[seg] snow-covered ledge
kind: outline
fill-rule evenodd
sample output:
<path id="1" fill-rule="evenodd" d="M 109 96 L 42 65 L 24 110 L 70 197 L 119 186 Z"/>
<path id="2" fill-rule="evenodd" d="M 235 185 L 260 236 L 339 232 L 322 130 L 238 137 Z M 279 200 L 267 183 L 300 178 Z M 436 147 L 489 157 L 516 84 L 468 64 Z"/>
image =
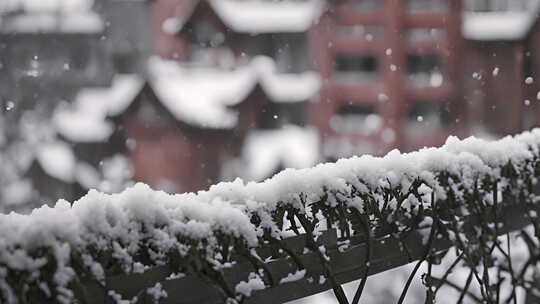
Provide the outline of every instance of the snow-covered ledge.
<path id="1" fill-rule="evenodd" d="M 463 16 L 462 31 L 465 39 L 484 41 L 513 40 L 520 40 L 526 37 L 538 18 L 538 14 L 540 10 L 540 1 L 531 1 L 526 10 L 514 11 L 492 11 L 482 12 L 464 11 Z"/>
<path id="2" fill-rule="evenodd" d="M 395 234 L 428 226 L 438 220 L 440 210 L 457 209 L 454 221 L 462 221 L 461 217 L 476 213 L 478 204 L 495 207 L 508 199 L 527 198 L 526 203 L 536 200 L 531 186 L 537 183 L 536 170 L 539 165 L 540 128 L 519 135 L 490 142 L 474 138 L 460 140 L 451 136 L 442 148 L 426 148 L 416 152 L 404 154 L 394 150 L 384 157 L 362 156 L 319 165 L 313 168 L 297 170 L 288 169 L 261 183 L 245 183 L 240 180 L 219 184 L 198 193 L 172 194 L 151 190 L 147 185 L 139 184 L 120 193 L 111 195 L 92 191 L 72 204 L 61 199 L 53 208 L 44 206 L 27 215 L 13 213 L 0 216 L 0 303 L 22 303 L 22 297 L 72 304 L 74 298 L 85 296 L 80 283 L 90 280 L 105 285 L 111 275 L 143 273 L 166 265 L 172 279 L 196 273 L 218 283 L 223 279 L 222 271 L 235 265 L 238 257 L 244 257 L 259 268 L 230 290 L 221 286 L 226 297 L 240 301 L 257 291 L 279 282 L 285 284 L 308 275 L 301 264 L 297 263 L 298 271 L 274 280 L 263 265 L 270 260 L 289 257 L 296 261 L 292 252 L 283 245 L 275 245 L 296 235 L 305 239 L 302 252 L 311 252 L 320 258 L 324 277 L 332 279 L 324 236 L 327 231 L 336 231 L 338 239 L 347 239 L 368 229 L 387 226 L 395 230 Z M 167 295 L 159 283 L 146 290 L 150 295 L 159 299 Z M 265 256 L 253 249 L 274 245 L 283 248 Z M 109 289 L 108 297 L 119 301 L 124 295 Z M 430 233 L 424 235 L 423 242 L 429 244 L 434 230 L 433 226 Z M 448 226 L 448 230 L 456 235 L 463 233 Z"/>

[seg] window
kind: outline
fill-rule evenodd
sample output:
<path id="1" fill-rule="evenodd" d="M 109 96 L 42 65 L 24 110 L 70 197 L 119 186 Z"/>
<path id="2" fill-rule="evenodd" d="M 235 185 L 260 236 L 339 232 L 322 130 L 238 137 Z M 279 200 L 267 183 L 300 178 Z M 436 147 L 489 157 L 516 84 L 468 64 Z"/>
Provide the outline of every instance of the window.
<path id="1" fill-rule="evenodd" d="M 73 52 L 72 52 L 70 61 L 69 66 L 70 69 L 79 70 L 85 70 L 86 68 L 89 64 L 91 56 L 91 49 L 86 45 L 80 45 L 76 47 L 73 47 Z"/>
<path id="2" fill-rule="evenodd" d="M 234 56 L 231 50 L 224 45 L 225 39 L 225 34 L 219 31 L 219 30 L 213 23 L 203 21 L 201 22 L 187 24 L 187 31 L 190 35 L 189 55 L 192 62 L 201 65 L 218 66 L 228 68 L 234 65 Z"/>
<path id="3" fill-rule="evenodd" d="M 382 1 L 384 0 L 351 0 L 353 8 L 356 10 L 360 10 L 371 11 L 378 10 L 382 8 Z"/>
<path id="4" fill-rule="evenodd" d="M 361 25 L 345 26 L 341 25 L 336 27 L 336 32 L 338 36 L 345 38 L 364 39 L 368 41 L 382 39 L 384 35 L 385 30 L 384 26 L 378 25 Z"/>
<path id="5" fill-rule="evenodd" d="M 375 81 L 379 73 L 379 65 L 377 57 L 372 55 L 342 55 L 336 55 L 334 62 L 335 72 L 335 76 L 339 82 L 371 82 Z"/>
<path id="6" fill-rule="evenodd" d="M 448 1 L 455 1 L 453 0 L 407 0 L 407 7 L 409 11 L 416 12 L 438 12 L 447 10 L 448 6 Z"/>
<path id="7" fill-rule="evenodd" d="M 305 34 L 274 34 L 272 37 L 272 45 L 273 53 L 271 57 L 276 61 L 277 71 L 283 73 L 297 73 L 306 71 L 309 67 L 309 54 L 307 44 L 307 39 Z"/>
<path id="8" fill-rule="evenodd" d="M 465 3 L 466 10 L 479 12 L 500 11 L 523 11 L 529 9 L 533 1 L 525 0 L 467 0 Z"/>
<path id="9" fill-rule="evenodd" d="M 383 122 L 374 104 L 354 104 L 351 103 L 340 106 L 337 110 L 334 116 L 330 120 L 330 124 L 331 128 L 340 133 L 354 133 L 366 136 L 373 134 L 381 129 Z"/>
<path id="10" fill-rule="evenodd" d="M 406 61 L 407 59 L 408 80 L 413 86 L 422 87 L 440 87 L 443 83 L 443 76 L 440 70 L 439 56 L 435 55 L 408 55 Z"/>
<path id="11" fill-rule="evenodd" d="M 441 40 L 443 38 L 444 30 L 439 28 L 412 28 L 407 30 L 406 34 L 407 40 L 416 42 L 435 41 Z"/>
<path id="12" fill-rule="evenodd" d="M 261 112 L 258 118 L 257 123 L 257 128 L 264 129 L 277 129 L 286 125 L 291 124 L 299 126 L 304 126 L 306 120 L 304 115 L 306 110 L 304 103 L 285 103 L 281 104 L 275 103 L 269 103 Z"/>
<path id="13" fill-rule="evenodd" d="M 410 104 L 408 119 L 408 126 L 420 130 L 422 126 L 429 127 L 437 128 L 448 127 L 451 122 L 450 114 L 448 110 L 443 107 L 441 103 L 436 102 L 424 101 L 412 101 Z"/>
<path id="14" fill-rule="evenodd" d="M 308 43 L 308 39 L 305 33 L 275 33 L 271 34 L 248 35 L 244 34 L 236 36 L 235 45 L 242 51 L 237 61 L 246 63 L 254 57 L 262 55 L 275 59 L 277 71 L 281 73 L 296 73 L 303 72 L 309 69 L 310 65 L 310 57 Z"/>

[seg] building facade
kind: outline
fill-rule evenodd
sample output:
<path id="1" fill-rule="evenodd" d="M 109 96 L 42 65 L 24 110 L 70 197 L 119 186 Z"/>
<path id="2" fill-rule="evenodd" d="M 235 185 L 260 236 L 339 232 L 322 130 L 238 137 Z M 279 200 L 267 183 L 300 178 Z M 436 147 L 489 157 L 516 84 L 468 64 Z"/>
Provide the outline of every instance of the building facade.
<path id="1" fill-rule="evenodd" d="M 424 146 L 440 145 L 448 135 L 463 132 L 451 117 L 459 117 L 462 101 L 460 59 L 463 42 L 460 32 L 461 16 L 461 1 L 381 0 L 328 2 L 326 12 L 311 30 L 311 43 L 314 54 L 313 61 L 320 71 L 323 83 L 318 100 L 310 105 L 311 123 L 319 129 L 322 139 L 322 152 L 326 157 L 333 158 L 367 153 L 380 155 L 394 148 L 409 151 Z"/>

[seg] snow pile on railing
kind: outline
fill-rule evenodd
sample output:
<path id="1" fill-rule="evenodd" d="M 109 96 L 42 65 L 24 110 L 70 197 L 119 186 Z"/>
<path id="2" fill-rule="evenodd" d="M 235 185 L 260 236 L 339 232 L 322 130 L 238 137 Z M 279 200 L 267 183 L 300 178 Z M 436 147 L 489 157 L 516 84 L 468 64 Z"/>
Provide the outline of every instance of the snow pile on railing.
<path id="1" fill-rule="evenodd" d="M 252 249 L 297 234 L 305 233 L 309 238 L 306 244 L 308 250 L 325 252 L 317 246 L 317 236 L 323 229 L 336 228 L 340 237 L 348 237 L 367 227 L 390 225 L 398 232 L 417 228 L 421 219 L 431 216 L 427 212 L 436 197 L 437 204 L 448 209 L 469 207 L 473 201 L 494 204 L 508 197 L 531 197 L 539 162 L 540 129 L 491 142 L 473 138 L 461 140 L 451 136 L 442 148 L 430 148 L 407 154 L 394 151 L 381 158 L 369 156 L 356 157 L 301 170 L 288 169 L 264 182 L 244 184 L 241 180 L 216 185 L 204 192 L 172 195 L 138 184 L 122 193 L 110 195 L 92 191 L 72 205 L 62 199 L 53 208 L 44 206 L 27 215 L 16 214 L 0 215 L 0 303 L 21 303 L 46 302 L 71 303 L 80 296 L 77 291 L 79 286 L 90 279 L 103 283 L 106 276 L 125 273 L 140 273 L 158 265 L 168 265 L 181 274 L 202 273 L 209 276 L 219 275 L 219 270 L 234 265 L 234 257 L 243 256 L 263 263 Z M 226 294 L 239 300 L 248 295 L 244 288 L 238 287 L 235 294 Z M 265 284 L 270 285 L 269 280 L 260 273 L 260 277 L 245 279 Z M 491 192 L 494 186 L 500 194 L 494 198 Z M 354 225 L 367 219 L 363 226 Z"/>

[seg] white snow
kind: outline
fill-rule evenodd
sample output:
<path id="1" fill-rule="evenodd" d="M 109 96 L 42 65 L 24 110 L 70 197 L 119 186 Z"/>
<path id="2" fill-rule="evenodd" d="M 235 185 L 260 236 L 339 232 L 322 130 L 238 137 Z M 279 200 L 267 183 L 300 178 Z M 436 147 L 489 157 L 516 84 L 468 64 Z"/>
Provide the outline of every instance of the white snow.
<path id="1" fill-rule="evenodd" d="M 315 165 L 319 159 L 319 142 L 318 133 L 313 128 L 306 128 L 290 125 L 286 125 L 282 129 L 274 130 L 253 130 L 247 135 L 243 149 L 243 156 L 247 164 L 247 178 L 251 180 L 261 180 L 270 176 L 282 164 L 284 168 L 305 168 Z"/>
<path id="2" fill-rule="evenodd" d="M 115 75 L 110 88 L 86 88 L 81 90 L 74 99 L 73 104 L 68 107 L 64 106 L 58 108 L 53 115 L 53 122 L 58 132 L 68 139 L 74 142 L 94 142 L 106 140 L 111 135 L 114 130 L 112 124 L 105 119 L 109 116 L 114 116 L 120 114 L 129 106 L 136 96 L 141 90 L 144 84 L 143 79 L 135 75 Z"/>
<path id="3" fill-rule="evenodd" d="M 295 32 L 305 32 L 316 22 L 324 10 L 325 4 L 324 0 L 316 0 L 294 1 L 289 0 L 281 1 L 250 0 L 246 1 L 229 0 L 208 0 L 213 9 L 223 22 L 231 29 L 236 32 L 249 33 L 255 34 L 262 33 Z M 191 16 L 185 16 L 181 19 L 177 19 L 176 23 L 188 20 Z M 167 29 L 174 29 L 171 27 L 167 27 Z"/>
<path id="4" fill-rule="evenodd" d="M 181 30 L 182 26 L 182 23 L 180 19 L 176 18 L 168 18 L 163 21 L 162 26 L 162 30 L 163 32 L 168 34 L 173 35 L 177 33 Z"/>
<path id="5" fill-rule="evenodd" d="M 57 109 L 53 117 L 53 122 L 59 134 L 60 134 L 72 142 L 91 142 L 102 141 L 108 138 L 113 133 L 113 126 L 105 120 L 105 117 L 101 115 L 85 115 L 82 109 Z M 93 110 L 88 113 L 95 113 Z"/>
<path id="6" fill-rule="evenodd" d="M 264 283 L 261 278 L 257 274 L 253 273 L 251 273 L 249 277 L 248 281 L 243 281 L 237 284 L 235 288 L 236 292 L 249 297 L 255 291 L 264 289 L 265 287 Z"/>
<path id="7" fill-rule="evenodd" d="M 278 73 L 274 62 L 270 57 L 255 57 L 250 63 L 231 70 L 214 67 L 203 67 L 183 66 L 178 62 L 165 60 L 155 57 L 150 58 L 148 64 L 148 83 L 160 101 L 176 119 L 193 125 L 210 128 L 230 128 L 236 125 L 237 113 L 227 107 L 243 102 L 259 83 L 271 102 L 300 102 L 307 101 L 317 93 L 320 85 L 320 78 L 317 73 L 311 71 L 295 74 Z M 141 77 L 134 75 L 116 75 L 113 80 L 111 87 L 101 88 L 85 88 L 78 93 L 72 105 L 59 107 L 55 112 L 53 122 L 59 133 L 73 142 L 97 142 L 107 140 L 114 130 L 107 117 L 119 115 L 129 107 L 146 82 Z"/>
<path id="8" fill-rule="evenodd" d="M 37 11 L 40 12 L 47 11 L 49 12 L 66 11 L 68 12 L 73 11 L 90 10 L 94 4 L 94 0 L 38 0 L 40 1 L 32 0 L 3 0 L 0 4 L 0 12 L 7 12 L 14 11 L 19 9 L 23 9 L 25 11 L 33 12 Z"/>
<path id="9" fill-rule="evenodd" d="M 498 141 L 491 142 L 471 137 L 461 141 L 454 137 L 449 137 L 446 143 L 440 148 L 426 148 L 417 152 L 402 154 L 395 149 L 382 158 L 367 155 L 346 159 L 342 159 L 335 163 L 321 164 L 309 169 L 291 170 L 285 170 L 263 183 L 249 183 L 245 185 L 239 181 L 228 183 L 222 183 L 211 187 L 209 192 L 198 194 L 203 195 L 226 197 L 235 200 L 249 199 L 269 203 L 280 201 L 286 201 L 289 193 L 309 193 L 314 199 L 323 194 L 321 189 L 325 187 L 330 188 L 345 187 L 345 180 L 356 185 L 359 177 L 364 182 L 365 186 L 373 188 L 379 187 L 381 182 L 389 181 L 394 186 L 402 185 L 406 188 L 416 176 L 420 176 L 430 186 L 436 189 L 437 196 L 444 197 L 445 193 L 438 185 L 433 172 L 445 170 L 463 177 L 463 183 L 470 182 L 475 175 L 482 174 L 501 174 L 496 171 L 490 172 L 490 167 L 503 165 L 510 159 L 519 162 L 533 156 L 528 149 L 528 145 L 534 146 L 536 142 L 540 140 L 540 128 L 530 132 L 526 132 L 514 138 L 506 137 Z"/>
<path id="10" fill-rule="evenodd" d="M 253 59 L 250 63 L 231 70 L 212 67 L 185 67 L 174 61 L 167 61 L 154 57 L 149 60 L 150 83 L 156 94 L 165 107 L 179 120 L 196 125 L 213 128 L 230 128 L 236 124 L 237 114 L 227 107 L 241 103 L 248 96 L 259 83 L 272 102 L 295 102 L 306 101 L 318 91 L 320 84 L 319 76 L 312 71 L 296 74 L 285 74 L 276 72 L 275 63 L 271 58 L 261 56 Z"/>
<path id="11" fill-rule="evenodd" d="M 159 303 L 159 300 L 162 298 L 167 298 L 168 295 L 166 291 L 162 289 L 162 287 L 161 283 L 157 282 L 153 287 L 147 289 L 147 293 L 153 297 L 154 303 Z"/>
<path id="12" fill-rule="evenodd" d="M 0 4 L 0 15 L 5 15 L 0 20 L 3 32 L 55 32 L 78 33 L 89 33 L 102 32 L 105 28 L 104 22 L 100 16 L 91 9 L 95 0 L 42 0 L 38 1 L 32 0 L 3 0 Z M 19 14 L 18 10 L 22 10 Z"/>
<path id="13" fill-rule="evenodd" d="M 538 13 L 540 9 L 540 1 L 530 1 L 528 9 L 523 11 L 504 11 L 482 12 L 473 12 L 467 11 L 463 13 L 462 33 L 466 39 L 487 41 L 494 40 L 517 40 L 525 38 L 529 31 L 537 20 Z"/>
<path id="14" fill-rule="evenodd" d="M 70 13 L 65 15 L 61 20 L 59 25 L 60 31 L 68 33 L 68 32 L 85 33 L 97 33 L 105 31 L 105 22 L 97 13 L 89 12 L 84 13 Z"/>
<path id="15" fill-rule="evenodd" d="M 66 144 L 62 142 L 56 142 L 42 145 L 37 151 L 36 159 L 45 172 L 51 176 L 65 182 L 73 182 L 76 164 L 76 160 L 70 147 Z"/>
<path id="16" fill-rule="evenodd" d="M 445 198 L 447 189 L 439 184 L 436 173 L 444 171 L 461 178 L 454 181 L 456 189 L 473 187 L 478 177 L 500 178 L 501 168 L 510 161 L 524 170 L 533 170 L 538 161 L 529 162 L 540 154 L 540 128 L 535 130 L 492 142 L 471 137 L 463 140 L 451 136 L 441 148 L 428 148 L 415 152 L 403 154 L 396 150 L 383 157 L 366 156 L 340 160 L 335 163 L 321 164 L 309 169 L 288 169 L 261 183 L 237 181 L 217 184 L 206 191 L 173 195 L 151 189 L 146 185 L 138 184 L 121 193 L 109 195 L 93 191 L 72 204 L 63 200 L 58 201 L 54 207 L 44 206 L 27 215 L 13 213 L 0 215 L 0 264 L 11 269 L 27 270 L 39 277 L 40 271 L 47 261 L 45 257 L 32 257 L 29 253 L 32 249 L 45 248 L 52 250 L 57 265 L 54 283 L 57 290 L 65 290 L 68 283 L 76 274 L 70 265 L 70 250 L 88 253 L 88 246 L 100 250 L 111 250 L 113 258 L 130 274 L 137 263 L 136 257 L 145 248 L 152 248 L 152 262 L 158 264 L 166 253 L 174 249 L 186 255 L 191 245 L 204 251 L 202 256 L 218 268 L 220 262 L 214 258 L 220 245 L 216 235 L 226 235 L 242 240 L 250 250 L 259 244 L 259 238 L 267 228 L 279 238 L 282 232 L 272 220 L 273 211 L 282 206 L 293 207 L 311 217 L 310 207 L 300 203 L 299 194 L 304 194 L 305 202 L 316 202 L 329 193 L 347 196 L 353 186 L 361 192 L 390 187 L 405 193 L 416 179 L 420 178 L 427 186 L 420 192 L 433 191 L 438 198 Z M 55 164 L 58 176 L 67 176 L 72 163 L 68 152 L 61 146 L 49 146 L 41 153 L 46 165 Z M 248 295 L 255 291 L 266 287 L 259 275 L 253 274 L 247 280 L 237 285 L 235 289 L 239 294 Z M 250 221 L 255 212 L 263 222 L 258 227 Z M 84 264 L 93 265 L 93 257 L 89 255 Z M 0 275 L 0 285 L 6 286 L 8 281 Z M 429 204 L 427 197 L 422 203 Z M 62 294 L 66 303 L 67 294 Z"/>
<path id="17" fill-rule="evenodd" d="M 304 270 L 299 270 L 294 273 L 289 273 L 286 277 L 281 279 L 279 283 L 281 284 L 285 283 L 292 282 L 300 280 L 305 277 L 306 273 L 306 272 L 305 268 Z"/>
<path id="18" fill-rule="evenodd" d="M 271 58 L 262 56 L 254 58 L 252 65 L 259 77 L 262 86 L 268 96 L 275 102 L 297 102 L 306 101 L 313 97 L 318 91 L 320 87 L 320 78 L 318 74 L 312 71 L 308 71 L 296 74 L 290 73 L 277 73 L 275 63 Z"/>
<path id="19" fill-rule="evenodd" d="M 96 188 L 101 180 L 101 177 L 97 170 L 94 167 L 87 163 L 82 162 L 78 162 L 76 166 L 74 174 L 75 176 L 75 180 L 81 185 L 85 188 L 88 189 Z"/>
<path id="20" fill-rule="evenodd" d="M 226 106 L 236 104 L 246 98 L 251 91 L 254 80 L 249 66 L 240 67 L 234 70 L 228 70 L 213 68 L 184 68 L 179 63 L 172 61 L 165 61 L 154 57 L 149 60 L 150 83 L 160 101 L 177 119 L 192 124 L 215 128 L 230 128 L 236 123 L 236 114 Z"/>
<path id="21" fill-rule="evenodd" d="M 81 12 L 74 12 L 60 16 L 49 14 L 27 14 L 3 19 L 3 32 L 52 32 L 75 33 L 97 33 L 102 32 L 105 28 L 104 22 L 97 13 L 89 12 L 79 13 Z"/>
<path id="22" fill-rule="evenodd" d="M 113 156 L 105 159 L 104 159 L 100 165 L 103 179 L 97 188 L 101 191 L 108 193 L 112 193 L 119 192 L 126 188 L 130 181 L 133 176 L 133 169 L 129 160 L 125 155 L 117 154 Z"/>
<path id="23" fill-rule="evenodd" d="M 95 188 L 98 184 L 100 180 L 100 176 L 96 169 L 91 166 L 90 164 L 82 162 L 78 162 L 70 146 L 64 142 L 57 141 L 41 145 L 37 150 L 35 158 L 41 167 L 47 174 L 64 182 L 70 184 L 76 182 L 87 188 Z"/>
<path id="24" fill-rule="evenodd" d="M 1 198 L 3 203 L 9 206 L 15 205 L 24 204 L 28 203 L 32 196 L 34 190 L 31 181 L 27 179 L 21 179 L 23 180 L 18 180 L 5 185 L 1 193 Z"/>
<path id="25" fill-rule="evenodd" d="M 102 100 L 102 104 L 106 104 L 107 115 L 114 116 L 120 114 L 129 106 L 135 97 L 143 87 L 144 81 L 140 76 L 129 74 L 119 74 L 114 77 L 111 87 L 101 89 L 97 88 L 95 89 L 85 89 L 80 92 L 75 102 L 83 104 L 87 107 L 89 103 L 94 103 L 97 101 Z"/>

